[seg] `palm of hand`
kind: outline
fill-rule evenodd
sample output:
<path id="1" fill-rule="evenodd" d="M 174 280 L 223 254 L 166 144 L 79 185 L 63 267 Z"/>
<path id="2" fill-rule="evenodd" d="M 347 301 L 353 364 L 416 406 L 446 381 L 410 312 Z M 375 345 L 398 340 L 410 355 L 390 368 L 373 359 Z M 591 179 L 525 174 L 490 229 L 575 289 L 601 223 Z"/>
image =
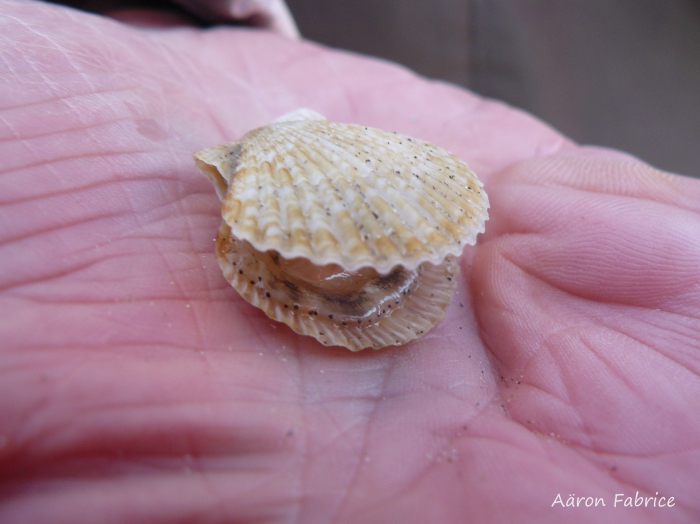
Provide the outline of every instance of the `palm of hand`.
<path id="1" fill-rule="evenodd" d="M 248 30 L 147 32 L 54 7 L 7 3 L 0 21 L 7 39 L 0 49 L 9 74 L 4 78 L 0 240 L 2 362 L 0 448 L 4 483 L 0 521 L 152 521 L 445 522 L 525 520 L 540 522 L 570 520 L 691 521 L 698 518 L 698 389 L 700 316 L 699 184 L 661 174 L 622 154 L 579 149 L 534 119 L 448 86 L 429 83 L 395 67 Z M 312 106 L 336 121 L 356 121 L 423 137 L 455 152 L 484 177 L 493 207 L 482 245 L 464 254 L 462 283 L 444 321 L 426 337 L 404 348 L 354 354 L 338 348 L 325 348 L 274 323 L 239 298 L 222 277 L 214 259 L 212 240 L 219 222 L 218 201 L 207 181 L 196 173 L 190 155 L 199 148 L 232 139 L 297 106 Z M 675 496 L 674 509 L 612 508 L 614 494 Z M 557 494 L 602 497 L 607 508 L 570 510 L 551 506 Z"/>

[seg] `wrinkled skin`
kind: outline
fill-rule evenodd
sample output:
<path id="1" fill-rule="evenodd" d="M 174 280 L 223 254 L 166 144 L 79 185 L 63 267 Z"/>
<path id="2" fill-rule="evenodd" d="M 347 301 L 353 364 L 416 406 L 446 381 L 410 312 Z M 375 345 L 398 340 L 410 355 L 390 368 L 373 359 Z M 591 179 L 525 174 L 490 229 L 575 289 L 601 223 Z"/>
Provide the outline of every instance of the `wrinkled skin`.
<path id="1" fill-rule="evenodd" d="M 51 5 L 5 2 L 0 13 L 0 523 L 282 522 L 319 523 L 612 522 L 697 522 L 700 518 L 700 286 L 700 181 L 667 175 L 619 152 L 578 147 L 533 117 L 447 85 L 428 81 L 394 65 L 249 29 L 144 29 Z M 457 153 L 484 179 L 492 204 L 486 235 L 463 255 L 461 285 L 444 321 L 424 338 L 403 347 L 353 354 L 342 348 L 326 348 L 271 321 L 236 295 L 215 264 L 213 240 L 219 221 L 219 202 L 209 182 L 197 172 L 190 155 L 199 148 L 231 140 L 299 105 L 310 107 L 337 121 L 358 122 L 427 139 Z M 675 496 L 674 508 L 612 508 L 615 494 L 636 495 Z M 604 498 L 606 508 L 552 507 L 558 494 Z"/>

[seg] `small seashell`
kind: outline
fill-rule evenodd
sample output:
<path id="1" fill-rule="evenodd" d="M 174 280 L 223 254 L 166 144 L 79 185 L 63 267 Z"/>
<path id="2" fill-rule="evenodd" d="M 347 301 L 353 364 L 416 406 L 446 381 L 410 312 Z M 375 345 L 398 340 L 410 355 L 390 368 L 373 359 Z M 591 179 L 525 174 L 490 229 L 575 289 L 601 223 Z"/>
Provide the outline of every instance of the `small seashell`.
<path id="1" fill-rule="evenodd" d="M 198 168 L 212 181 L 222 204 L 222 221 L 217 238 L 217 258 L 225 277 L 244 299 L 263 310 L 271 318 L 285 323 L 298 333 L 312 336 L 326 345 L 342 345 L 354 351 L 403 344 L 428 332 L 442 317 L 455 291 L 459 257 L 465 244 L 474 244 L 488 217 L 488 198 L 475 174 L 453 154 L 424 141 L 359 125 L 332 123 L 311 110 L 301 109 L 280 118 L 275 123 L 249 132 L 239 141 L 205 149 L 193 155 Z"/>

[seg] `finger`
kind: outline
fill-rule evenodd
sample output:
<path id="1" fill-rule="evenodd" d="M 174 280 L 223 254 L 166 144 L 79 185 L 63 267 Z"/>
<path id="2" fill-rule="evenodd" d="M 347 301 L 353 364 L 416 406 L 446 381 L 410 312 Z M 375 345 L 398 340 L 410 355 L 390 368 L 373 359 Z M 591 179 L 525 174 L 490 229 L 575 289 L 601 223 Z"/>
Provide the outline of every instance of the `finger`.
<path id="1" fill-rule="evenodd" d="M 693 284 L 700 254 L 700 247 L 695 240 L 700 234 L 700 184 L 693 179 L 665 174 L 629 157 L 604 158 L 597 154 L 579 156 L 563 155 L 521 164 L 502 174 L 492 194 L 492 217 L 486 239 L 507 236 L 502 245 L 501 254 L 535 277 L 565 292 L 590 299 L 653 308 L 696 308 L 699 290 Z"/>

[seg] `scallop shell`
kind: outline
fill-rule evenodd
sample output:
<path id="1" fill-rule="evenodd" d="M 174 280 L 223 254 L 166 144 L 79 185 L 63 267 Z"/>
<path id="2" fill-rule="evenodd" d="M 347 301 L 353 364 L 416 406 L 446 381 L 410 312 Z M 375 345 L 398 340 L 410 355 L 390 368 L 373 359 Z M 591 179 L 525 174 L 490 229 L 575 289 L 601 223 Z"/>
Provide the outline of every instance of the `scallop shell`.
<path id="1" fill-rule="evenodd" d="M 217 258 L 226 278 L 245 300 L 262 309 L 269 317 L 287 324 L 296 332 L 314 337 L 326 345 L 343 345 L 352 350 L 402 344 L 423 335 L 441 319 L 455 290 L 459 256 L 466 244 L 473 244 L 487 221 L 488 198 L 475 174 L 453 154 L 424 141 L 363 126 L 330 122 L 311 110 L 301 109 L 280 118 L 275 123 L 249 132 L 239 141 L 209 148 L 194 154 L 197 166 L 213 183 L 222 203 L 222 221 L 217 240 Z"/>

